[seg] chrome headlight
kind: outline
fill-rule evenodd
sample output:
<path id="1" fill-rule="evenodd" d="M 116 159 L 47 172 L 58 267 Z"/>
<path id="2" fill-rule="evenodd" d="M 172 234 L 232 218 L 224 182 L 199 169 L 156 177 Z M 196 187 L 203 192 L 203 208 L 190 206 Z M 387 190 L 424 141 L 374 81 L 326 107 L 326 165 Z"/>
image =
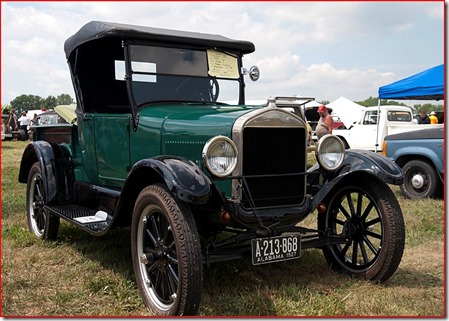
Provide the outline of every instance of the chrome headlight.
<path id="1" fill-rule="evenodd" d="M 316 158 L 319 164 L 326 170 L 331 171 L 335 170 L 340 167 L 344 159 L 345 149 L 343 142 L 336 136 L 328 134 L 319 139 L 316 151 Z"/>
<path id="2" fill-rule="evenodd" d="M 210 139 L 205 145 L 202 152 L 203 160 L 207 167 L 210 172 L 214 175 L 219 177 L 223 177 L 227 176 L 231 174 L 235 168 L 237 164 L 237 157 L 238 153 L 235 145 L 232 140 L 227 137 L 223 136 L 217 136 Z"/>

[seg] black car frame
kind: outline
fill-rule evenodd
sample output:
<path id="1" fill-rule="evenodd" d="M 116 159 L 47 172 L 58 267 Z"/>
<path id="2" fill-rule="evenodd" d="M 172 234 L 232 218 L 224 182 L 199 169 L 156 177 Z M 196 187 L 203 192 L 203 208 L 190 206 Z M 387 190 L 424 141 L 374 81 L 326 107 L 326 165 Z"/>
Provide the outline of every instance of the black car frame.
<path id="1" fill-rule="evenodd" d="M 65 42 L 65 51 L 72 77 L 77 103 L 72 119 L 65 117 L 67 124 L 59 125 L 57 142 L 51 134 L 51 126 L 36 126 L 35 140 L 26 147 L 21 162 L 19 181 L 27 184 L 27 214 L 30 231 L 42 239 L 56 239 L 61 218 L 96 236 L 100 236 L 115 228 L 130 228 L 132 262 L 136 279 L 143 301 L 156 315 L 192 315 L 197 313 L 201 302 L 204 265 L 238 259 L 251 259 L 254 264 L 265 264 L 285 260 L 294 263 L 304 249 L 319 248 L 332 268 L 352 276 L 379 282 L 386 281 L 397 269 L 403 253 L 405 233 L 401 209 L 388 184 L 402 184 L 402 170 L 393 162 L 372 152 L 345 150 L 341 141 L 334 135 L 324 136 L 316 146 L 316 164 L 307 168 L 307 123 L 300 115 L 280 107 L 276 98 L 268 99 L 266 106 L 245 106 L 245 75 L 256 81 L 259 76 L 258 68 L 244 69 L 241 58 L 255 50 L 254 43 L 213 35 L 94 21 L 87 24 Z M 317 228 L 301 227 L 301 222 L 312 214 L 316 217 Z"/>

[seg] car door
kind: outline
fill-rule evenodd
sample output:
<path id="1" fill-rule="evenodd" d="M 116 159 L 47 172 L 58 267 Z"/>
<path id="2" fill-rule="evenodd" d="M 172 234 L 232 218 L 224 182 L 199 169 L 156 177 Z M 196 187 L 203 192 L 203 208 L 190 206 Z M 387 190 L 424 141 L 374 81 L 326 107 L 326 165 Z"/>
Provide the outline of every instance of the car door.
<path id="1" fill-rule="evenodd" d="M 106 186 L 121 188 L 130 169 L 130 124 L 131 118 L 130 114 L 98 114 L 94 116 L 95 139 L 95 147 L 99 183 Z"/>

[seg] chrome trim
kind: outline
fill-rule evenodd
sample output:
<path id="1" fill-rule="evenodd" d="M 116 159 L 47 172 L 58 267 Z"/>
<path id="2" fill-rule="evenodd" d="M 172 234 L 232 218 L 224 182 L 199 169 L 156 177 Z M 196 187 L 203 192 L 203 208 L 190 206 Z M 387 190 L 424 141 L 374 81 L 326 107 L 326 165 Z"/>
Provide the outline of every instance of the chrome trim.
<path id="1" fill-rule="evenodd" d="M 209 163 L 208 160 L 208 155 L 210 146 L 218 141 L 224 141 L 230 145 L 234 151 L 235 155 L 235 157 L 238 161 L 238 154 L 239 156 L 238 150 L 234 142 L 229 138 L 225 136 L 220 135 L 212 138 L 207 141 L 203 148 L 202 153 L 203 162 L 206 166 L 210 173 L 218 177 L 225 177 L 231 174 L 234 170 L 237 165 L 237 162 L 232 162 L 235 164 L 231 167 L 233 168 L 228 170 L 222 174 L 217 173 L 211 168 Z"/>

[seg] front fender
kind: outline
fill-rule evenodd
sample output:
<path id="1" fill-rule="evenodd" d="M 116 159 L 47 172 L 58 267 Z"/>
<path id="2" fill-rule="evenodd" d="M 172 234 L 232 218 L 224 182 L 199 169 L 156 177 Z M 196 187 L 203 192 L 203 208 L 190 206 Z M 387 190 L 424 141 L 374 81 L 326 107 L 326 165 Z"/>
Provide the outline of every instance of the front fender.
<path id="1" fill-rule="evenodd" d="M 47 141 L 36 141 L 27 145 L 22 156 L 19 173 L 18 181 L 22 183 L 27 183 L 28 178 L 28 174 L 32 166 L 35 162 L 39 162 L 40 165 L 42 178 L 44 183 L 46 202 L 47 203 L 51 202 L 55 197 L 57 193 L 57 184 L 55 158 L 54 152 L 52 147 Z"/>
<path id="2" fill-rule="evenodd" d="M 208 202 L 210 196 L 212 183 L 208 177 L 201 171 L 199 167 L 192 162 L 184 159 L 175 157 L 161 156 L 162 157 L 141 160 L 134 165 L 125 183 L 124 190 L 127 190 L 128 180 L 133 181 L 132 177 L 141 177 L 140 173 L 150 170 L 161 180 L 164 182 L 170 192 L 176 197 L 184 202 L 196 204 L 204 204 Z"/>
<path id="3" fill-rule="evenodd" d="M 417 146 L 406 146 L 395 151 L 389 158 L 393 160 L 399 160 L 403 158 L 407 160 L 407 161 L 411 160 L 416 159 L 420 156 L 431 161 L 439 173 L 444 173 L 443 154 L 443 143 L 439 144 L 436 146 L 441 145 L 440 150 L 433 150 L 427 147 Z M 404 162 L 397 162 L 404 166 Z"/>
<path id="4" fill-rule="evenodd" d="M 374 152 L 362 150 L 345 150 L 345 158 L 342 165 L 339 170 L 334 173 L 334 175 L 329 175 L 329 178 L 319 191 L 313 196 L 312 205 L 313 209 L 328 195 L 339 182 L 349 176 L 354 176 L 359 178 L 357 179 L 366 179 L 370 177 L 389 184 L 400 185 L 403 183 L 403 174 L 401 169 L 395 162 L 388 158 Z M 313 177 L 315 173 L 318 175 L 320 170 L 318 165 L 315 165 L 308 170 L 309 176 Z"/>

